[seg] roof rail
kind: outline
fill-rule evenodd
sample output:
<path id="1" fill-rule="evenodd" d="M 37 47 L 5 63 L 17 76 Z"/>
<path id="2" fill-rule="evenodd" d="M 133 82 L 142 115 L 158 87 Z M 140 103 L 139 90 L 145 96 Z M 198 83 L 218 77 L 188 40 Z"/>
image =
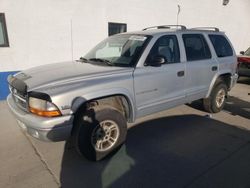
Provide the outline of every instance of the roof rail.
<path id="1" fill-rule="evenodd" d="M 180 28 L 182 30 L 188 29 L 185 27 L 187 26 L 182 25 L 162 25 L 158 26 L 154 26 L 142 29 L 144 30 L 142 31 L 155 28 L 158 29 L 165 29 L 178 28 L 176 29 Z"/>
<path id="2" fill-rule="evenodd" d="M 219 28 L 215 27 L 197 27 L 193 28 L 189 28 L 192 30 L 200 30 L 198 29 L 203 30 L 212 30 L 216 32 L 219 32 L 220 31 Z"/>

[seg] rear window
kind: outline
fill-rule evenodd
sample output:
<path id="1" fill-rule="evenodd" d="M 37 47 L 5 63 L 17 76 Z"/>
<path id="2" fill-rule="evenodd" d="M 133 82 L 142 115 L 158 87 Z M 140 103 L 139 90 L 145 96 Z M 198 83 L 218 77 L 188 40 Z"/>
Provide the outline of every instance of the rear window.
<path id="1" fill-rule="evenodd" d="M 229 43 L 225 37 L 221 35 L 209 35 L 209 37 L 214 47 L 216 53 L 218 57 L 226 57 L 231 56 L 233 55 L 233 51 Z"/>

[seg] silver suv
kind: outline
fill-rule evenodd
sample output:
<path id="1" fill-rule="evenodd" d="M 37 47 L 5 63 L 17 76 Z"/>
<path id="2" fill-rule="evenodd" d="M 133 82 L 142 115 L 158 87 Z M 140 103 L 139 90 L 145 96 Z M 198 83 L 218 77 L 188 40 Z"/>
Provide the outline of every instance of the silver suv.
<path id="1" fill-rule="evenodd" d="M 204 109 L 212 114 L 218 112 L 223 108 L 228 91 L 232 88 L 237 79 L 236 69 L 237 65 L 237 59 L 232 46 L 225 34 L 216 28 L 198 28 L 188 29 L 184 26 L 165 25 L 147 28 L 142 31 L 118 34 L 104 40 L 83 57 L 76 61 L 46 65 L 25 70 L 13 76 L 8 77 L 11 94 L 7 97 L 7 101 L 10 108 L 22 129 L 35 138 L 48 141 L 59 141 L 71 138 L 78 152 L 91 160 L 99 160 L 116 150 L 125 142 L 128 122 L 133 122 L 138 118 L 196 100 L 203 99 Z"/>

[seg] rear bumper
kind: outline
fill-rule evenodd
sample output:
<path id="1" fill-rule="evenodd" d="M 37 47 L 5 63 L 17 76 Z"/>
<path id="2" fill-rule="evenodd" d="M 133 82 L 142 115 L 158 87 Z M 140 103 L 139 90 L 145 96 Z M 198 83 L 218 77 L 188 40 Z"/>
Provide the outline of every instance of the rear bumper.
<path id="1" fill-rule="evenodd" d="M 238 74 L 234 73 L 236 74 L 232 75 L 230 81 L 231 79 L 230 86 L 229 90 L 233 89 L 231 88 L 234 87 L 234 86 L 237 82 L 238 78 Z"/>
<path id="2" fill-rule="evenodd" d="M 19 108 L 15 103 L 11 95 L 11 93 L 7 98 L 7 103 L 11 111 L 17 120 L 18 123 L 22 130 L 23 130 L 33 137 L 34 137 L 40 140 L 47 141 L 60 141 L 65 140 L 70 136 L 73 125 L 73 117 L 72 115 L 57 117 L 50 118 L 40 117 L 24 111 Z"/>

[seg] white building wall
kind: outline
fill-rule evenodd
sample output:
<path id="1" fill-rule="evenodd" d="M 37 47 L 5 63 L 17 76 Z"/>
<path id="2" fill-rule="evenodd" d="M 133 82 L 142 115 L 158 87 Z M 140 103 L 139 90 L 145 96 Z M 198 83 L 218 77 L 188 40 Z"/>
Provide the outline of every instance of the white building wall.
<path id="1" fill-rule="evenodd" d="M 71 24 L 72 22 L 73 50 L 73 59 L 77 59 L 84 54 L 97 43 L 108 36 L 108 22 L 113 22 L 126 23 L 128 31 L 138 30 L 150 26 L 166 24 L 176 24 L 177 4 L 181 5 L 181 10 L 179 18 L 179 23 L 188 27 L 205 26 L 215 26 L 226 32 L 227 36 L 231 39 L 236 51 L 244 50 L 250 46 L 250 25 L 249 21 L 250 13 L 250 0 L 231 0 L 227 6 L 222 6 L 222 0 L 129 0 L 125 1 L 117 0 L 18 0 L 0 0 L 0 12 L 6 13 L 5 14 L 10 45 L 8 48 L 0 48 L 0 72 L 20 70 L 34 66 L 55 62 L 72 60 L 71 43 Z"/>

